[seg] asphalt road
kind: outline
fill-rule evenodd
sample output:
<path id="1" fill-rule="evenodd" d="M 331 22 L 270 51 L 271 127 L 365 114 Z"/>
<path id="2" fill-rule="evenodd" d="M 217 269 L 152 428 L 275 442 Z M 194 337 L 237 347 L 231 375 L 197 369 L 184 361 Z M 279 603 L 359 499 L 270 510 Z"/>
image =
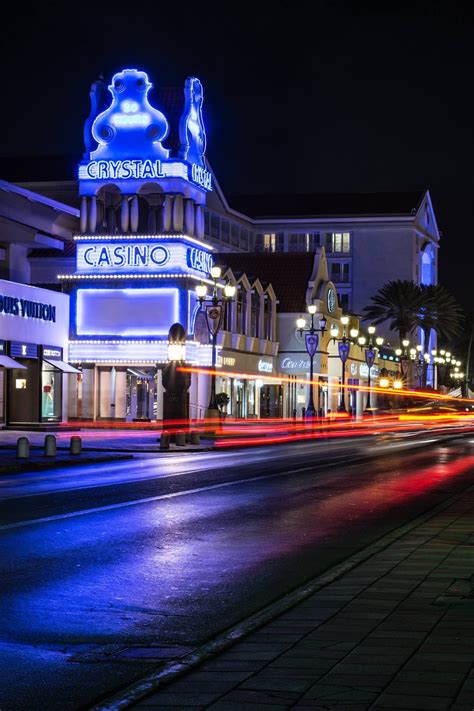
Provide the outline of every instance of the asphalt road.
<path id="1" fill-rule="evenodd" d="M 340 442 L 323 447 L 308 443 L 257 449 L 171 456 L 2 477 L 0 512 L 0 556 L 3 572 L 0 583 L 0 708 L 4 711 L 88 708 L 95 699 L 150 670 L 150 646 L 155 646 L 151 659 L 177 657 L 385 534 L 472 483 L 474 468 L 474 438 L 439 442 L 433 433 L 417 438 L 399 436 L 356 443 Z M 350 458 L 369 454 L 371 458 L 354 464 Z M 327 457 L 339 459 L 328 466 Z"/>

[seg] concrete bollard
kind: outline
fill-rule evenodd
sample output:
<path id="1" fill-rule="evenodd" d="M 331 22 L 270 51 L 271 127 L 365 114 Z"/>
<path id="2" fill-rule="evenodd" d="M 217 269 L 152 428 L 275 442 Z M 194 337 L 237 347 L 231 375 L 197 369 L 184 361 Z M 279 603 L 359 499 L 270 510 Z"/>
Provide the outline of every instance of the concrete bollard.
<path id="1" fill-rule="evenodd" d="M 176 432 L 175 438 L 176 446 L 185 446 L 185 433 L 183 432 Z"/>
<path id="2" fill-rule="evenodd" d="M 52 457 L 56 456 L 57 450 L 57 444 L 55 435 L 50 434 L 45 436 L 44 443 L 44 457 Z"/>
<path id="3" fill-rule="evenodd" d="M 200 435 L 198 431 L 191 431 L 190 436 L 190 440 L 191 444 L 195 445 L 199 445 L 200 443 Z"/>
<path id="4" fill-rule="evenodd" d="M 71 455 L 78 455 L 81 453 L 82 447 L 82 440 L 80 436 L 71 436 L 70 441 L 70 446 L 69 451 Z"/>
<path id="5" fill-rule="evenodd" d="M 16 454 L 17 458 L 29 458 L 30 454 L 30 443 L 28 437 L 21 437 L 17 439 Z"/>
<path id="6" fill-rule="evenodd" d="M 160 438 L 160 450 L 169 450 L 170 448 L 170 433 L 166 431 L 163 431 Z"/>

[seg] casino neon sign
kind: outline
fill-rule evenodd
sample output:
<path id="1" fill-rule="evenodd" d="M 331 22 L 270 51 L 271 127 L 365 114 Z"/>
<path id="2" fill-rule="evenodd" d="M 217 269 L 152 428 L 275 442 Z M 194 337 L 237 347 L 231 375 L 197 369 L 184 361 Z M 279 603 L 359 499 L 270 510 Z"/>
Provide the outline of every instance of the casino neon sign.
<path id="1" fill-rule="evenodd" d="M 118 245 L 114 246 L 104 245 L 94 245 L 86 247 L 83 251 L 83 260 L 85 264 L 94 268 L 107 267 L 123 267 L 130 268 L 134 267 L 163 266 L 170 260 L 170 253 L 164 246 L 158 245 L 150 246 L 145 244 L 143 245 Z"/>
<path id="2" fill-rule="evenodd" d="M 213 259 L 211 253 L 196 247 L 190 247 L 181 242 L 167 243 L 161 243 L 140 241 L 135 243 L 128 242 L 118 243 L 91 242 L 77 245 L 76 260 L 76 265 L 79 272 L 96 273 L 100 272 L 104 273 L 153 272 L 176 272 L 183 273 L 191 271 L 195 271 L 208 275 L 213 264 Z"/>

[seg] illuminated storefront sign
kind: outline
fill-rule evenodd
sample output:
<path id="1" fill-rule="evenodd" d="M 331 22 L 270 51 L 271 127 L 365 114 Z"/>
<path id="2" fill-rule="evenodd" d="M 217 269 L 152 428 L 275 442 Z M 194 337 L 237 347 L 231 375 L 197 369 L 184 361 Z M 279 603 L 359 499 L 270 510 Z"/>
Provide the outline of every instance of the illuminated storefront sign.
<path id="1" fill-rule="evenodd" d="M 217 355 L 216 361 L 218 366 L 226 366 L 230 367 L 235 366 L 236 361 L 236 357 Z"/>
<path id="2" fill-rule="evenodd" d="M 114 273 L 139 271 L 163 272 L 169 273 L 195 271 L 201 274 L 208 274 L 214 262 L 210 253 L 196 247 L 189 247 L 184 243 L 176 240 L 172 242 L 159 243 L 155 241 L 119 242 L 86 242 L 77 244 L 76 261 L 77 270 L 89 273 L 107 272 Z"/>
<path id="3" fill-rule="evenodd" d="M 50 304 L 4 295 L 0 295 L 0 314 L 19 316 L 25 318 L 33 318 L 46 321 L 56 322 L 56 307 Z"/>
<path id="4" fill-rule="evenodd" d="M 258 371 L 261 372 L 270 372 L 270 374 L 273 370 L 273 366 L 271 362 L 261 359 L 260 359 L 258 363 Z"/>
<path id="5" fill-rule="evenodd" d="M 284 357 L 281 361 L 280 368 L 283 370 L 301 372 L 305 372 L 309 370 L 310 365 L 309 360 L 302 358 L 296 358 Z"/>

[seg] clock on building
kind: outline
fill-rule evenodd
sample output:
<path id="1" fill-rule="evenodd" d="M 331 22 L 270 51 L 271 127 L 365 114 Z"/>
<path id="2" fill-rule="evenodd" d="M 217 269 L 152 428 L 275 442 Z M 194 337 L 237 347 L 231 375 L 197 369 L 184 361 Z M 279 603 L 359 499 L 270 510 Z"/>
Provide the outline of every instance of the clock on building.
<path id="1" fill-rule="evenodd" d="M 335 310 L 336 306 L 336 295 L 334 289 L 330 288 L 329 287 L 327 294 L 327 304 L 328 312 L 332 314 Z"/>

